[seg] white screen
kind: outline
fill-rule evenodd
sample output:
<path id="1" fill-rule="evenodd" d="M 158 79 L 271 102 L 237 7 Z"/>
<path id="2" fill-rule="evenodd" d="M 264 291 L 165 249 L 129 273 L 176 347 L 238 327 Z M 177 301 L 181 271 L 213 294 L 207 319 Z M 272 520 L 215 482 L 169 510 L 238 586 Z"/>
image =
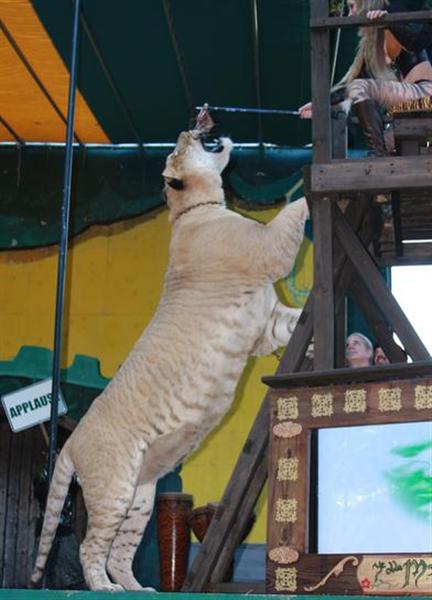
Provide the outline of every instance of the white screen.
<path id="1" fill-rule="evenodd" d="M 318 553 L 377 553 L 432 552 L 432 422 L 324 429 L 319 431 L 318 470 Z"/>

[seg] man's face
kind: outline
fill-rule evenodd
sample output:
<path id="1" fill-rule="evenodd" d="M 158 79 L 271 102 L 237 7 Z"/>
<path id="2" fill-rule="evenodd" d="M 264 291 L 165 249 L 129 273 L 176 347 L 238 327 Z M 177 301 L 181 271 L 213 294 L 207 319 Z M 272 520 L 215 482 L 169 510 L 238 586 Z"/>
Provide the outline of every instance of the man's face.
<path id="1" fill-rule="evenodd" d="M 357 7 L 356 0 L 347 0 L 347 4 L 349 17 L 350 16 L 356 16 L 357 14 Z"/>
<path id="2" fill-rule="evenodd" d="M 347 362 L 349 366 L 366 366 L 371 363 L 372 354 L 372 350 L 366 344 L 363 339 L 356 335 L 357 334 L 352 334 L 347 338 L 346 343 L 346 356 Z"/>
<path id="3" fill-rule="evenodd" d="M 385 354 L 382 348 L 378 346 L 375 350 L 374 357 L 374 364 L 377 365 L 386 365 L 391 363 Z"/>

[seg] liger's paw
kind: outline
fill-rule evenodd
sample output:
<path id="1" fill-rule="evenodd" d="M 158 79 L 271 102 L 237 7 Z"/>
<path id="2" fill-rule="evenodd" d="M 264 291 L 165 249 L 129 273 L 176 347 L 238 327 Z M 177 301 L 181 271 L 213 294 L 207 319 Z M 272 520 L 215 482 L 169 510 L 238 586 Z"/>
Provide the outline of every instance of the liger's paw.
<path id="1" fill-rule="evenodd" d="M 30 588 L 37 588 L 41 587 L 41 583 L 43 572 L 42 570 L 36 569 L 32 575 L 28 586 Z"/>

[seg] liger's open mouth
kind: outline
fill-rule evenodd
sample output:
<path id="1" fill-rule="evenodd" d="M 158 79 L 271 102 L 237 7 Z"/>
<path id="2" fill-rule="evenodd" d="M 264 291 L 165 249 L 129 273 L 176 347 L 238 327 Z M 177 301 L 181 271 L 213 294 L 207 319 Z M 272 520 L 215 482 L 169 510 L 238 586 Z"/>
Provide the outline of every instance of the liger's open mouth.
<path id="1" fill-rule="evenodd" d="M 208 104 L 205 103 L 196 118 L 196 123 L 194 131 L 196 138 L 198 136 L 205 151 L 215 153 L 223 152 L 224 146 L 220 139 L 212 136 L 209 134 L 215 125 L 208 108 Z"/>
<path id="2" fill-rule="evenodd" d="M 222 141 L 218 138 L 213 138 L 205 134 L 200 136 L 200 140 L 203 147 L 205 151 L 215 153 L 219 153 L 223 151 L 224 147 Z"/>

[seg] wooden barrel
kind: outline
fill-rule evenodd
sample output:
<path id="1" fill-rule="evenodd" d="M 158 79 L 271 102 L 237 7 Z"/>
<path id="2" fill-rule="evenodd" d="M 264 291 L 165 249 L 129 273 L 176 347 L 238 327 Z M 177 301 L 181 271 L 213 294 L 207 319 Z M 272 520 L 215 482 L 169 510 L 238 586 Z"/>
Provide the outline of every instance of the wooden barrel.
<path id="1" fill-rule="evenodd" d="M 195 535 L 200 542 L 202 542 L 206 534 L 211 521 L 216 511 L 218 505 L 215 503 L 209 503 L 209 504 L 195 508 L 191 513 L 189 517 L 189 523 L 192 530 Z"/>
<path id="2" fill-rule="evenodd" d="M 157 508 L 157 528 L 160 563 L 160 588 L 162 592 L 176 591 L 180 590 L 186 577 L 190 544 L 190 530 L 189 517 L 192 510 L 193 502 L 192 496 L 184 493 L 162 493 L 157 496 L 156 504 Z"/>
<path id="3" fill-rule="evenodd" d="M 220 504 L 212 502 L 206 505 L 195 508 L 190 514 L 189 521 L 192 531 L 200 542 L 202 542 L 219 505 Z M 240 543 L 245 539 L 250 532 L 256 520 L 256 516 L 254 512 L 246 524 L 241 536 Z M 234 559 L 230 565 L 224 577 L 224 582 L 228 582 L 232 581 L 234 573 Z"/>

